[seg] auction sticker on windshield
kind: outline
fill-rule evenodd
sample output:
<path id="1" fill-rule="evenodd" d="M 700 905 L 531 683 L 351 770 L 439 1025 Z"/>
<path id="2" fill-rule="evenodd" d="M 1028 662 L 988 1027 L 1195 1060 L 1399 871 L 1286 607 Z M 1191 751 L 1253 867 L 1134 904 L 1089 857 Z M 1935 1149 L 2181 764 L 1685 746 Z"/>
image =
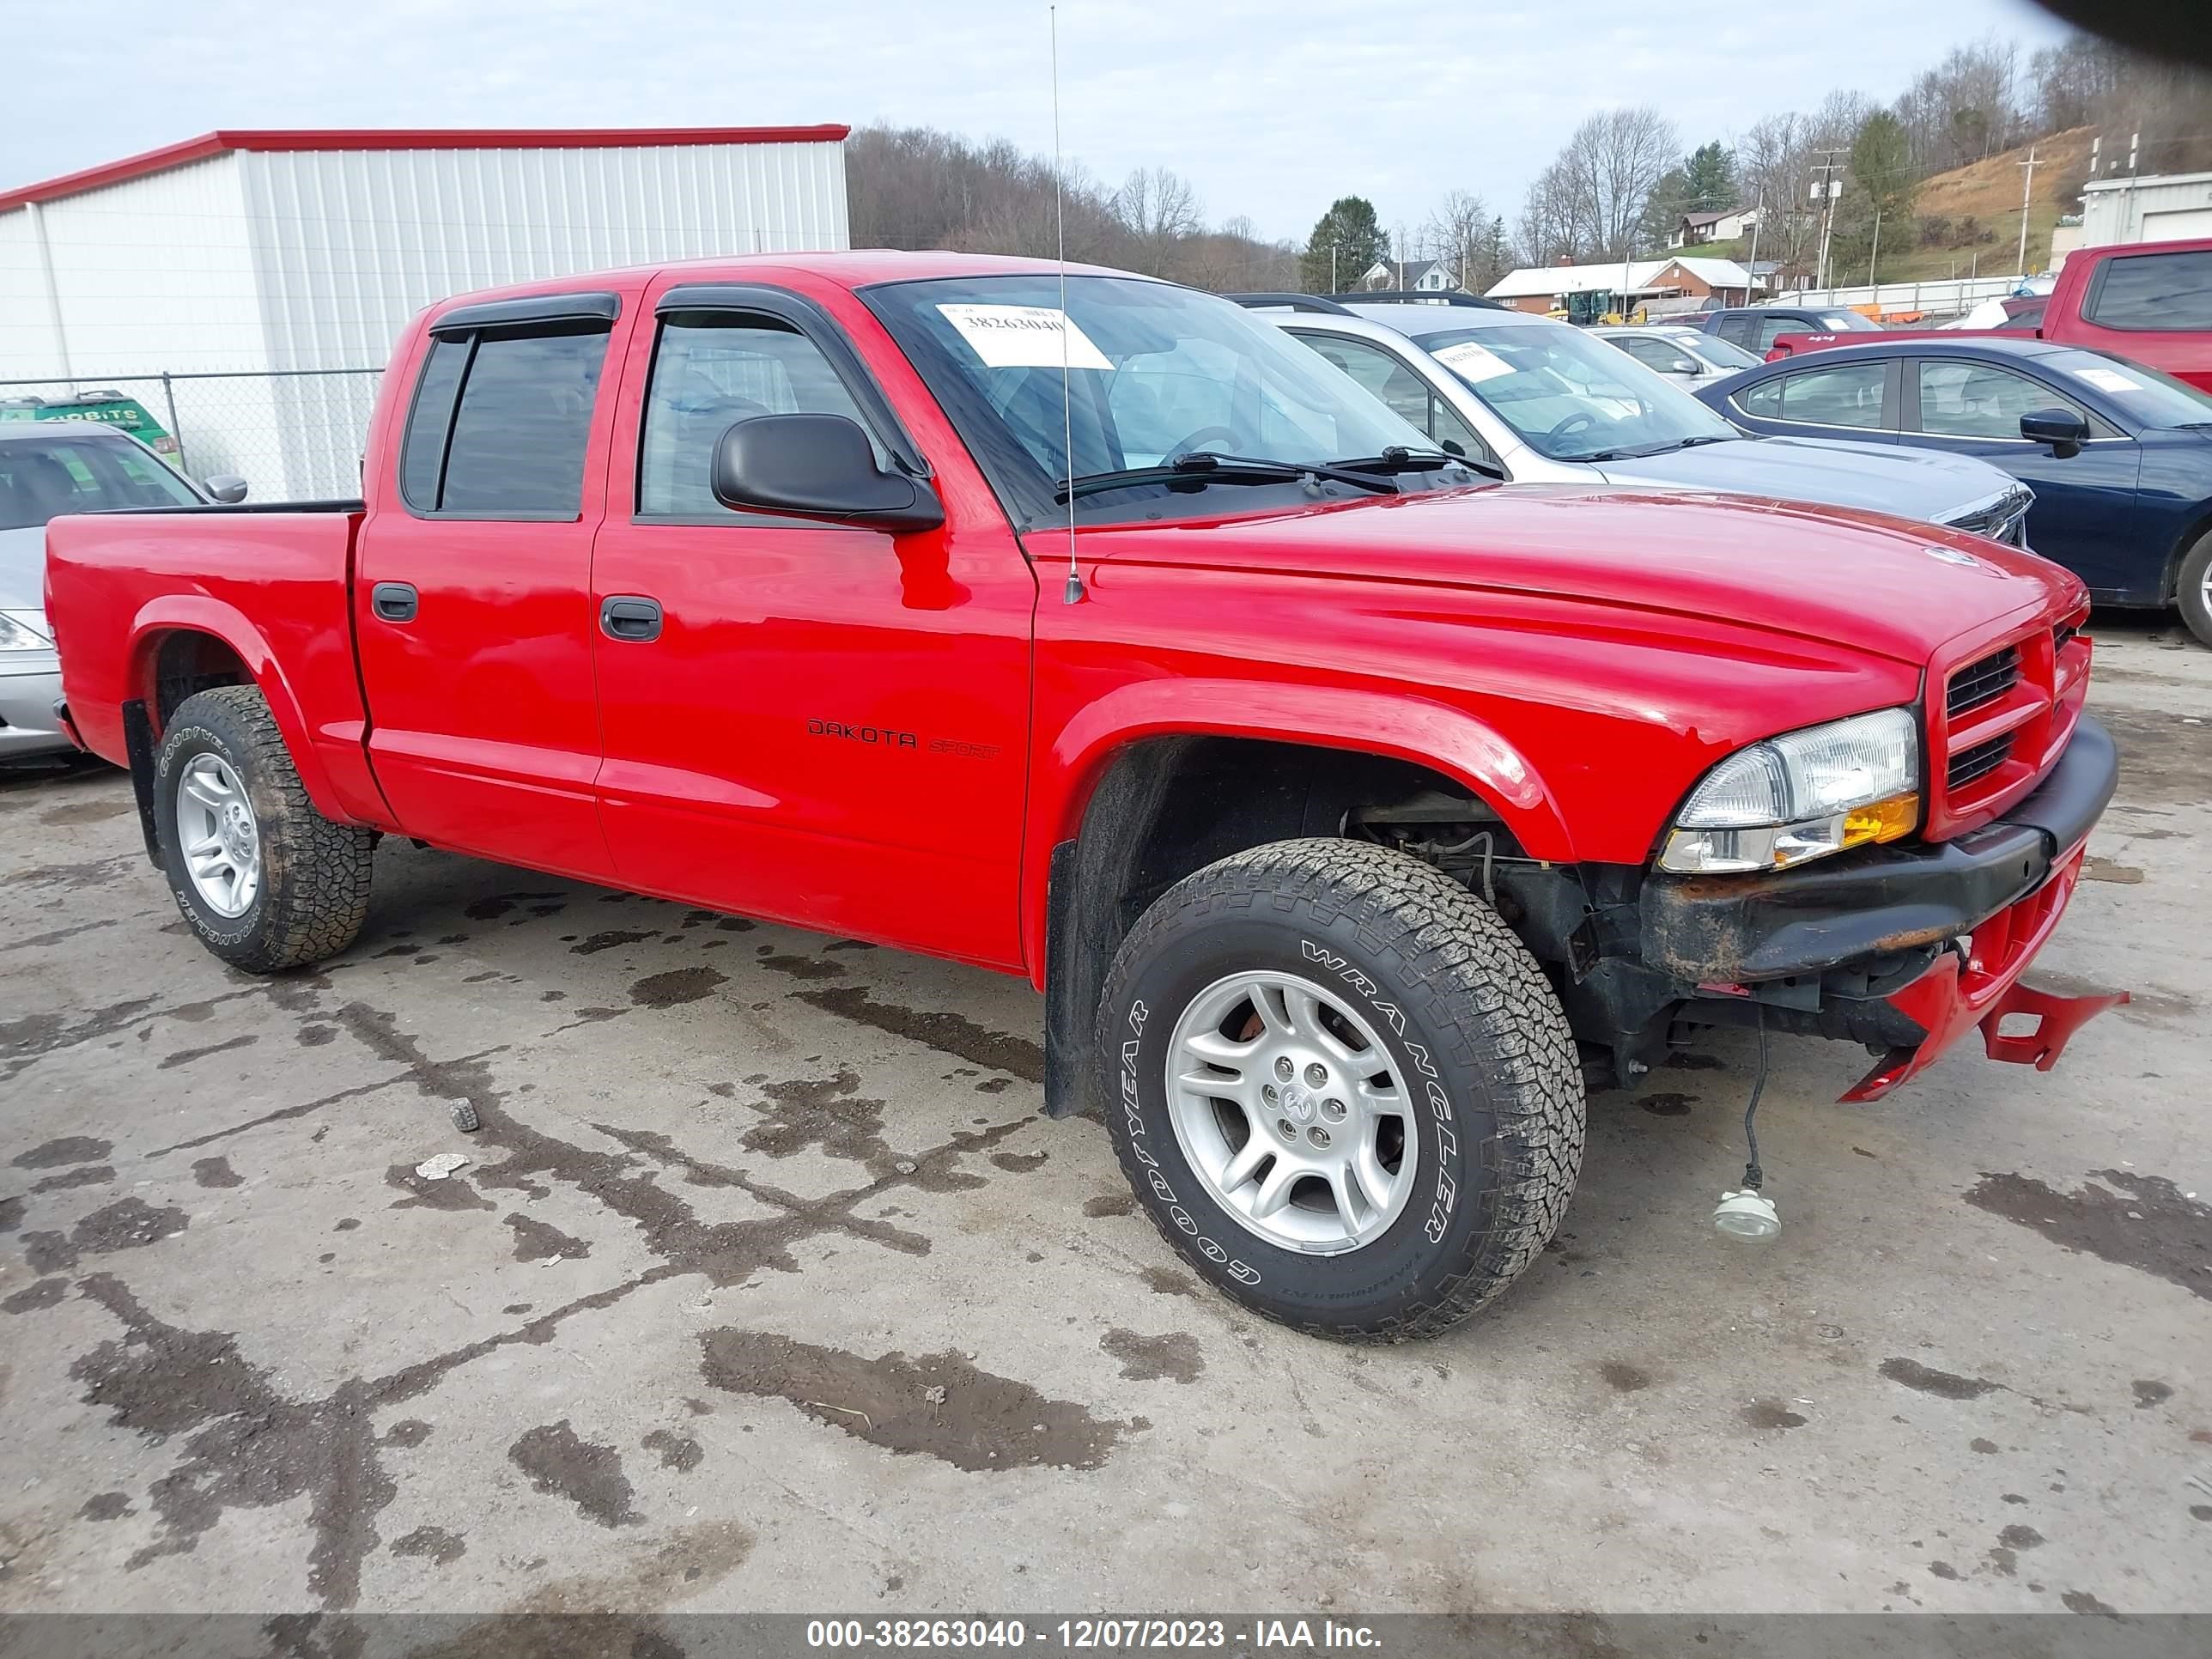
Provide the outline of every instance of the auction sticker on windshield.
<path id="1" fill-rule="evenodd" d="M 1476 383 L 1514 372 L 1512 366 L 1480 344 L 1468 340 L 1437 349 L 1431 355 L 1465 381 Z"/>
<path id="2" fill-rule="evenodd" d="M 1075 322 L 1057 307 L 987 303 L 944 303 L 936 307 L 990 368 L 1062 368 L 1109 370 L 1114 367 Z"/>

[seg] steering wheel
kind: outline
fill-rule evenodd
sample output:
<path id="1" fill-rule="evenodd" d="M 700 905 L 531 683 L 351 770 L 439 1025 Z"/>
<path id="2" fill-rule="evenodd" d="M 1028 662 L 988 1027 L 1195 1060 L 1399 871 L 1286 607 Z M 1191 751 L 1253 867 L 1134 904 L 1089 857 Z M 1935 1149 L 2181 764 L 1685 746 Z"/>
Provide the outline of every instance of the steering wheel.
<path id="1" fill-rule="evenodd" d="M 1547 440 L 1560 440 L 1592 428 L 1596 425 L 1598 416 L 1589 411 L 1577 411 L 1565 417 L 1547 433 Z"/>
<path id="2" fill-rule="evenodd" d="M 1222 425 L 1212 425 L 1197 429 L 1168 447 L 1164 453 L 1170 459 L 1195 451 L 1208 441 L 1224 442 L 1233 450 L 1241 442 L 1240 434 L 1232 429 Z"/>

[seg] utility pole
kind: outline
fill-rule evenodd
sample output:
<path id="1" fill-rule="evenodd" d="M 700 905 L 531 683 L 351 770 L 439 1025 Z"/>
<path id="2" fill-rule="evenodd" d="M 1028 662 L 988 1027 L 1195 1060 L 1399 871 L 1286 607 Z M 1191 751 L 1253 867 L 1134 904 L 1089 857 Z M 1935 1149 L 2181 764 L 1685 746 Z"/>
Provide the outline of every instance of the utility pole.
<path id="1" fill-rule="evenodd" d="M 2019 243 L 2018 270 L 2021 278 L 2027 276 L 2025 263 L 2028 231 L 2033 178 L 2037 161 L 2036 146 L 2032 143 L 2028 158 L 2021 165 L 2024 169 L 2024 179 Z"/>
<path id="2" fill-rule="evenodd" d="M 1833 202 L 1840 195 L 1842 183 L 1832 176 L 1843 168 L 1843 164 L 1833 158 L 1848 154 L 1846 150 L 1832 149 L 1812 152 L 1828 159 L 1813 165 L 1821 175 L 1810 194 L 1820 200 L 1822 217 L 1816 262 L 1815 289 L 1826 292 L 1827 263 Z"/>
<path id="3" fill-rule="evenodd" d="M 1333 240 L 1330 246 L 1331 266 L 1330 290 L 1332 294 L 1342 292 L 1338 277 L 1338 253 L 1340 244 Z"/>
<path id="4" fill-rule="evenodd" d="M 1879 240 L 1882 211 L 1877 204 L 1873 231 L 1873 245 L 1869 260 L 1869 287 L 1878 289 L 1874 297 L 1874 302 L 1879 310 L 1878 283 L 1876 275 L 1879 249 Z"/>
<path id="5" fill-rule="evenodd" d="M 1751 240 L 1746 269 L 1749 283 L 1745 293 L 1745 304 L 1750 304 L 1750 286 L 1757 286 L 1756 266 L 1759 236 L 1764 217 L 1763 188 L 1759 193 L 1755 204 Z"/>

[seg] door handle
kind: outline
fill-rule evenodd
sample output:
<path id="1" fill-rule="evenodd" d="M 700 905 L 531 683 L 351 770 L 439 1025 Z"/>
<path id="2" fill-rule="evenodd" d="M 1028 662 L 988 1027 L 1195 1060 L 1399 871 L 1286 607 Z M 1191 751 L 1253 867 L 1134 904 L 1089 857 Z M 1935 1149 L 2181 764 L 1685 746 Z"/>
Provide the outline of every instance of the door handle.
<path id="1" fill-rule="evenodd" d="M 372 586 L 371 605 L 373 612 L 378 619 L 392 623 L 404 623 L 415 619 L 419 607 L 419 595 L 412 584 L 393 581 L 377 582 Z"/>
<path id="2" fill-rule="evenodd" d="M 611 639 L 629 642 L 648 642 L 659 637 L 664 615 L 659 601 L 642 596 L 618 595 L 607 597 L 603 602 L 600 615 L 601 629 Z"/>

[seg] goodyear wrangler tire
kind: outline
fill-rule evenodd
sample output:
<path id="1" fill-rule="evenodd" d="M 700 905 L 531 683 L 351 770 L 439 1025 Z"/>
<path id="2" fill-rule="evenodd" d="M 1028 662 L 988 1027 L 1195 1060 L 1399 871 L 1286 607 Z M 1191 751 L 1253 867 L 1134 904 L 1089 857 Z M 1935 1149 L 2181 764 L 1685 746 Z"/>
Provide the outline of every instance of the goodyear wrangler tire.
<path id="1" fill-rule="evenodd" d="M 1262 846 L 1217 862 L 1177 883 L 1143 915 L 1117 952 L 1100 1009 L 1097 1038 L 1111 1133 L 1125 1173 L 1164 1236 L 1206 1279 L 1256 1312 L 1319 1334 L 1359 1340 L 1398 1340 L 1448 1329 L 1498 1295 L 1534 1261 L 1564 1216 L 1578 1170 L 1585 1125 L 1582 1071 L 1562 1008 L 1537 963 L 1495 912 L 1439 871 L 1381 847 L 1344 840 L 1298 840 Z"/>
<path id="2" fill-rule="evenodd" d="M 194 694 L 172 714 L 155 762 L 154 817 L 162 866 L 181 914 L 209 951 L 249 972 L 274 973 L 317 962 L 343 951 L 358 933 L 368 906 L 375 836 L 371 831 L 325 819 L 310 801 L 264 696 L 252 686 L 227 686 Z"/>

